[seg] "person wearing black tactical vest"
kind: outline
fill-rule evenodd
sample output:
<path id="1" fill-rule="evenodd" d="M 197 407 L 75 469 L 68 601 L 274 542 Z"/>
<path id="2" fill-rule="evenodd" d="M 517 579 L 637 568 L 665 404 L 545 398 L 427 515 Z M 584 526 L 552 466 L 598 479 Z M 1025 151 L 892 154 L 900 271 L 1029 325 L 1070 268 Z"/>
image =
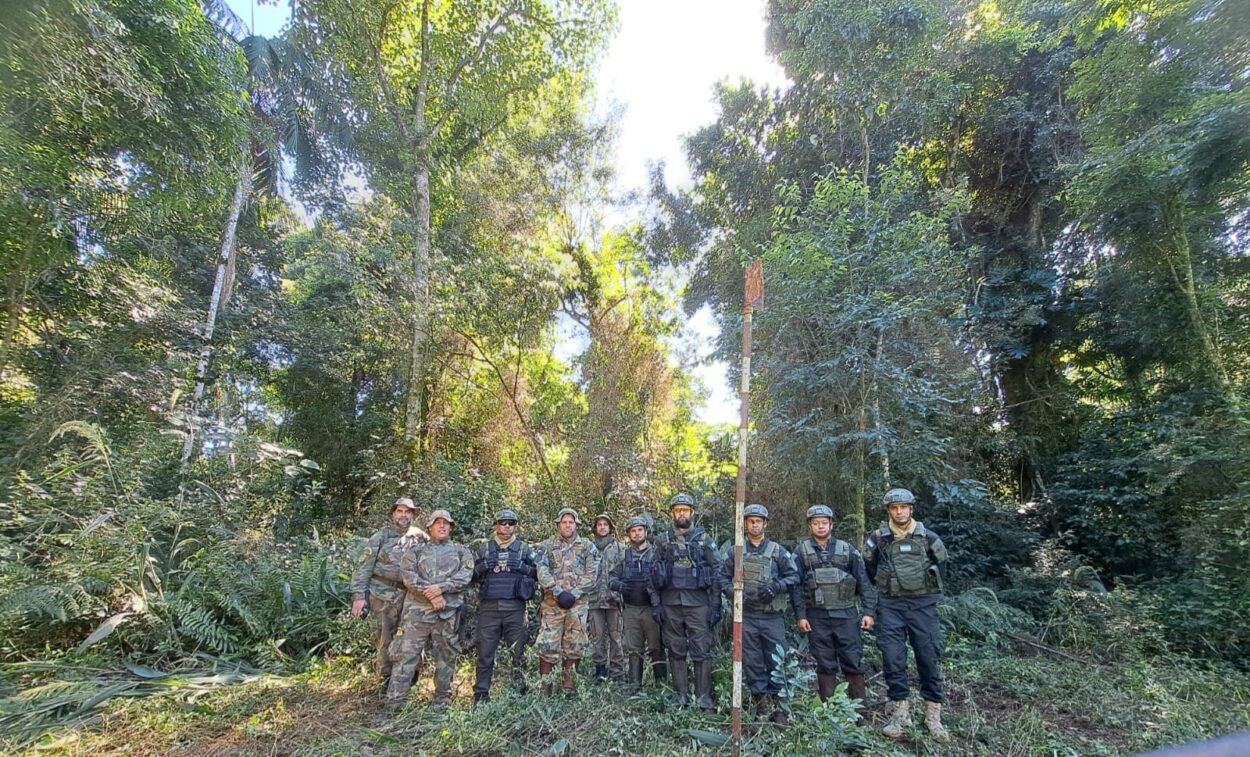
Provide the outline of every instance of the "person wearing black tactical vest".
<path id="1" fill-rule="evenodd" d="M 719 619 L 721 612 L 720 587 L 720 562 L 714 541 L 700 528 L 692 526 L 694 499 L 686 494 L 678 494 L 670 500 L 673 527 L 657 535 L 654 547 L 656 554 L 652 567 L 652 585 L 660 594 L 660 613 L 664 642 L 669 654 L 671 680 L 679 706 L 689 705 L 689 672 L 686 661 L 688 655 L 694 666 L 697 704 L 703 710 L 716 709 L 711 695 L 712 665 L 712 628 Z"/>
<path id="2" fill-rule="evenodd" d="M 662 615 L 659 593 L 652 588 L 649 581 L 655 550 L 647 541 L 647 521 L 641 517 L 634 517 L 628 521 L 626 534 L 629 540 L 622 559 L 611 569 L 609 584 L 612 590 L 619 593 L 623 599 L 622 621 L 624 646 L 628 659 L 628 683 L 635 688 L 641 686 L 644 667 L 644 651 L 649 652 L 653 677 L 657 684 L 667 679 L 667 666 L 661 642 L 661 631 L 659 619 Z"/>
<path id="3" fill-rule="evenodd" d="M 744 677 L 750 689 L 757 713 L 771 706 L 770 721 L 780 724 L 788 723 L 788 716 L 780 702 L 780 686 L 772 680 L 772 673 L 777 663 L 773 656 L 778 646 L 785 643 L 784 613 L 788 602 L 798 606 L 802 601 L 798 572 L 790 552 L 765 536 L 768 517 L 767 508 L 760 504 L 749 504 L 743 511 L 746 538 L 743 553 L 743 587 L 742 654 Z M 735 562 L 732 555 L 722 564 L 721 577 L 725 593 L 732 598 Z"/>
<path id="4" fill-rule="evenodd" d="M 920 693 L 925 705 L 925 726 L 936 741 L 947 743 L 950 737 L 941 720 L 943 688 L 939 662 L 944 646 L 937 607 L 942 594 L 944 565 L 948 552 L 939 537 L 912 516 L 915 497 L 908 489 L 893 488 L 882 499 L 890 520 L 867 537 L 864 548 L 865 568 L 878 589 L 877 644 L 883 656 L 883 675 L 886 681 L 890 703 L 890 721 L 882 731 L 888 738 L 901 739 L 910 720 L 906 641 L 911 642 L 921 683 Z"/>
<path id="5" fill-rule="evenodd" d="M 808 635 L 810 649 L 816 661 L 818 695 L 823 702 L 835 691 L 839 667 L 848 682 L 848 696 L 860 702 L 857 712 L 863 717 L 866 689 L 862 661 L 863 643 L 861 630 L 872 630 L 877 610 L 877 591 L 868 577 L 861 553 L 847 542 L 831 537 L 833 511 L 825 505 L 814 505 L 807 510 L 807 517 L 811 537 L 799 543 L 795 555 L 802 589 L 800 602 L 795 605 L 798 631 Z M 862 605 L 862 619 L 856 600 Z"/>
<path id="6" fill-rule="evenodd" d="M 511 674 L 522 693 L 526 690 L 522 673 L 525 646 L 527 642 L 526 623 L 526 603 L 534 597 L 536 589 L 536 559 L 532 549 L 516 537 L 517 515 L 511 508 L 497 512 L 494 519 L 494 537 L 481 545 L 475 556 L 473 580 L 479 587 L 479 607 L 477 615 L 477 651 L 476 678 L 473 691 L 474 704 L 489 701 L 496 654 L 501 641 L 507 644 L 512 654 Z"/>

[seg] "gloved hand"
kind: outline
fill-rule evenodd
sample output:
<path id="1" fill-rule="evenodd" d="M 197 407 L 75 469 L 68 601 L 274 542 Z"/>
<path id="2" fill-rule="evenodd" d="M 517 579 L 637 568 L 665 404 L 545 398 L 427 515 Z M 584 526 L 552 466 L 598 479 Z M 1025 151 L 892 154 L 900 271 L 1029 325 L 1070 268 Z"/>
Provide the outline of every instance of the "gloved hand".
<path id="1" fill-rule="evenodd" d="M 558 606 L 563 609 L 569 609 L 573 607 L 577 601 L 575 596 L 571 592 L 565 591 L 561 591 L 556 596 Z"/>
<path id="2" fill-rule="evenodd" d="M 759 588 L 757 595 L 759 602 L 764 603 L 771 602 L 781 590 L 781 585 L 778 581 L 773 580 Z"/>
<path id="3" fill-rule="evenodd" d="M 622 593 L 625 587 L 622 581 L 619 578 L 613 577 L 609 579 L 609 588 L 611 592 Z"/>
<path id="4" fill-rule="evenodd" d="M 723 612 L 721 603 L 718 598 L 711 606 L 710 625 L 714 627 L 720 622 Z"/>
<path id="5" fill-rule="evenodd" d="M 664 624 L 666 620 L 666 614 L 663 605 L 655 605 L 651 607 L 651 614 L 654 620 L 659 624 Z"/>
<path id="6" fill-rule="evenodd" d="M 491 570 L 491 567 L 486 560 L 480 559 L 474 562 L 473 575 L 474 580 L 480 580 L 485 574 Z"/>

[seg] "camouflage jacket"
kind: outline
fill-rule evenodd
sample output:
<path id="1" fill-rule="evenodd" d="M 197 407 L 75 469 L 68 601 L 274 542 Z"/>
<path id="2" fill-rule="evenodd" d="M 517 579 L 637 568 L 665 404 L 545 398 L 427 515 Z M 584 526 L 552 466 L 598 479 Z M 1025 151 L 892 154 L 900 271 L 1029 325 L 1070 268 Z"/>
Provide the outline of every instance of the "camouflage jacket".
<path id="1" fill-rule="evenodd" d="M 365 546 L 360 562 L 353 574 L 350 585 L 353 600 L 365 599 L 366 592 L 386 602 L 398 602 L 404 595 L 403 581 L 400 572 L 400 563 L 405 553 L 419 544 L 417 537 L 401 532 L 392 526 L 386 526 L 372 535 Z"/>
<path id="2" fill-rule="evenodd" d="M 554 603 L 554 590 L 568 590 L 579 600 L 592 590 L 598 575 L 600 559 L 598 551 L 588 539 L 575 536 L 571 541 L 565 541 L 557 534 L 537 546 L 538 561 L 537 565 L 539 586 L 544 592 L 543 602 Z"/>
<path id="3" fill-rule="evenodd" d="M 594 586 L 588 593 L 587 598 L 588 606 L 592 609 L 613 609 L 620 608 L 622 604 L 621 594 L 611 590 L 609 585 L 612 574 L 623 562 L 626 552 L 626 546 L 611 536 L 600 538 L 596 537 L 593 542 L 600 555 L 600 566 Z"/>
<path id="4" fill-rule="evenodd" d="M 464 604 L 463 592 L 470 582 L 473 574 L 473 557 L 467 548 L 450 540 L 441 543 L 431 542 L 405 553 L 399 569 L 408 592 L 405 601 L 405 612 L 414 607 L 426 614 L 433 616 L 456 610 Z M 444 611 L 435 611 L 431 602 L 420 592 L 434 583 L 440 587 L 447 606 Z"/>

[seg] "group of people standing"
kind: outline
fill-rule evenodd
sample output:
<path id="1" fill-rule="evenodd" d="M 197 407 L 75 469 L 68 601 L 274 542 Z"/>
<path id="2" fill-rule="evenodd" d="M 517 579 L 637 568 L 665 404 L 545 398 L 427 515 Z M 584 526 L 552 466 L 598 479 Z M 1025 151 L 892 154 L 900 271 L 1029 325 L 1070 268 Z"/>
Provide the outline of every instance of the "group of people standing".
<path id="1" fill-rule="evenodd" d="M 532 546 L 517 538 L 517 513 L 507 508 L 495 514 L 492 536 L 473 553 L 449 538 L 454 521 L 448 510 L 434 510 L 425 522 L 425 538 L 412 528 L 416 510 L 412 500 L 400 497 L 391 507 L 391 524 L 371 536 L 352 583 L 354 616 L 371 615 L 378 648 L 378 664 L 389 702 L 403 702 L 413 684 L 422 655 L 428 650 L 435 664 L 435 705 L 449 704 L 466 592 L 477 587 L 475 703 L 489 700 L 496 660 L 502 643 L 517 687 L 524 691 L 523 663 L 528 602 L 538 599 L 537 649 L 543 692 L 576 691 L 579 660 L 592 648 L 596 677 L 641 686 L 648 661 L 656 685 L 670 681 L 678 705 L 712 710 L 713 629 L 722 616 L 722 597 L 733 597 L 734 552 L 722 560 L 713 539 L 694 523 L 695 501 L 682 493 L 669 500 L 671 525 L 651 537 L 646 518 L 629 519 L 624 543 L 617 539 L 610 515 L 596 516 L 590 539 L 580 535 L 581 517 L 569 507 L 556 514 L 554 535 Z M 780 703 L 774 652 L 785 647 L 785 611 L 793 608 L 798 631 L 807 635 L 817 671 L 817 692 L 822 701 L 834 694 L 839 672 L 847 679 L 849 698 L 866 702 L 862 631 L 875 629 L 889 701 L 888 737 L 901 738 L 910 722 L 907 647 L 909 641 L 916 658 L 928 732 L 942 742 L 950 738 L 940 719 L 943 694 L 939 660 L 944 649 L 937 612 L 947 554 L 941 538 L 912 517 L 915 498 L 907 489 L 890 489 L 883 500 L 888 520 L 866 538 L 863 551 L 832 535 L 833 512 L 825 505 L 814 505 L 806 511 L 810 535 L 792 551 L 767 538 L 768 508 L 754 503 L 744 509 L 743 588 L 743 668 L 756 711 L 781 724 L 788 718 Z"/>

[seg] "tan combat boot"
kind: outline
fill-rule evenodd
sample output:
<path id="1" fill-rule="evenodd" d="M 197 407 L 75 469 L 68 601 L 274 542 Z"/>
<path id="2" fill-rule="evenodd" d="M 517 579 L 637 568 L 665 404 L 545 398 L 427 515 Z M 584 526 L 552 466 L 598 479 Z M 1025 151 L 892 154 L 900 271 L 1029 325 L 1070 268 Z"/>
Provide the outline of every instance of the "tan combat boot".
<path id="1" fill-rule="evenodd" d="M 896 740 L 904 737 L 906 727 L 910 725 L 910 708 L 908 700 L 890 702 L 890 719 L 888 724 L 884 727 L 882 732 L 886 737 Z"/>
<path id="2" fill-rule="evenodd" d="M 925 714 L 924 718 L 926 727 L 932 738 L 940 743 L 946 744 L 950 742 L 950 735 L 948 731 L 941 722 L 941 711 L 942 707 L 941 703 L 925 701 Z"/>

